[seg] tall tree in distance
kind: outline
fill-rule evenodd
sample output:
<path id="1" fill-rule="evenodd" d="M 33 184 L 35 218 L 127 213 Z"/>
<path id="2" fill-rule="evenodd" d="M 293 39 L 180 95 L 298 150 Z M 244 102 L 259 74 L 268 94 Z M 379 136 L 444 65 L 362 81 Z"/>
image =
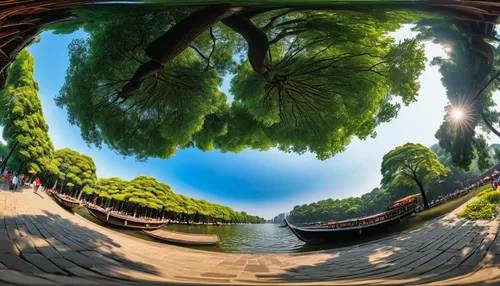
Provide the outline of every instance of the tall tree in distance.
<path id="1" fill-rule="evenodd" d="M 33 170 L 37 172 L 46 171 L 53 173 L 57 173 L 57 168 L 52 159 L 52 153 L 54 148 L 48 134 L 48 127 L 43 116 L 42 108 L 40 100 L 38 96 L 38 84 L 34 79 L 34 59 L 27 50 L 22 50 L 12 65 L 6 85 L 4 89 L 0 91 L 0 98 L 8 103 L 4 106 L 3 121 L 3 137 L 8 143 L 10 150 L 0 169 L 6 166 L 10 156 L 14 156 L 20 163 L 20 171 L 25 170 Z"/>
<path id="2" fill-rule="evenodd" d="M 393 184 L 398 185 L 405 184 L 407 185 L 416 184 L 420 190 L 423 200 L 425 209 L 429 208 L 428 200 L 424 186 L 430 181 L 445 175 L 450 171 L 437 160 L 437 156 L 428 148 L 420 144 L 408 143 L 392 150 L 383 157 L 381 168 L 381 172 L 383 177 L 381 183 L 383 185 Z"/>

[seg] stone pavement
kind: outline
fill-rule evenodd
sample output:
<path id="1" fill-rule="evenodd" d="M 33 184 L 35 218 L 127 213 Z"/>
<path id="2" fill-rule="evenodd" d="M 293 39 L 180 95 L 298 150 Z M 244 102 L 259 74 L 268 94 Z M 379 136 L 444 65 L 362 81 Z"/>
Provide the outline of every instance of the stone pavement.
<path id="1" fill-rule="evenodd" d="M 400 284 L 464 285 L 485 284 L 500 284 L 500 251 L 499 220 L 476 222 L 471 222 L 456 217 L 456 211 L 419 229 L 397 236 L 358 246 L 317 252 L 294 254 L 231 254 L 208 252 L 138 239 L 97 225 L 65 210 L 44 194 L 34 194 L 29 190 L 14 192 L 0 190 L 0 284 L 44 285 L 61 284 L 86 284 L 127 285 L 172 283 L 255 284 L 332 284 L 339 285 Z"/>

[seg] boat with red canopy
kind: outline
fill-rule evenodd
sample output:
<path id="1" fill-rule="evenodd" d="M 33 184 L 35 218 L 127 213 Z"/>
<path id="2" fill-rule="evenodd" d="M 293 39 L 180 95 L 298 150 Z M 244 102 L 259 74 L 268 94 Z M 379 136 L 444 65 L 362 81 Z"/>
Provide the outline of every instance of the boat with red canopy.
<path id="1" fill-rule="evenodd" d="M 285 222 L 295 235 L 301 240 L 307 243 L 318 243 L 334 241 L 346 240 L 361 236 L 382 232 L 387 230 L 390 225 L 400 222 L 415 212 L 418 206 L 417 201 L 419 194 L 415 194 L 396 201 L 393 204 L 388 210 L 374 215 L 335 222 L 329 222 L 326 224 L 310 226 L 295 226 L 285 219 Z"/>

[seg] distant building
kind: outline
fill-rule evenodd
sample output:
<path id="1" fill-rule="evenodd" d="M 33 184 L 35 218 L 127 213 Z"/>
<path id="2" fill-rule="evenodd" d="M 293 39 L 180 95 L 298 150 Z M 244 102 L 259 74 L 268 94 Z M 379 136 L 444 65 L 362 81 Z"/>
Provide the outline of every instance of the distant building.
<path id="1" fill-rule="evenodd" d="M 282 213 L 274 217 L 273 222 L 275 224 L 282 224 L 285 218 L 289 219 L 289 213 Z"/>

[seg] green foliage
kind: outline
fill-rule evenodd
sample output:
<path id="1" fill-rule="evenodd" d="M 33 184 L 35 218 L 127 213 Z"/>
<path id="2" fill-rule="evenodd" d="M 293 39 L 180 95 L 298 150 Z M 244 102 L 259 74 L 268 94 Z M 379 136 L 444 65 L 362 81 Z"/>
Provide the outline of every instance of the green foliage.
<path id="1" fill-rule="evenodd" d="M 383 211 L 395 201 L 403 197 L 420 192 L 418 188 L 415 184 L 406 185 L 388 184 L 380 188 L 374 188 L 371 192 L 364 194 L 359 198 L 351 197 L 345 199 L 335 200 L 331 199 L 323 200 L 307 205 L 295 206 L 290 214 L 294 222 L 309 222 L 339 220 L 347 219 L 374 214 Z M 438 161 L 451 170 L 442 181 L 432 180 L 426 185 L 426 195 L 434 198 L 448 194 L 461 187 L 461 182 L 465 181 L 480 174 L 474 163 L 471 167 L 471 171 L 467 172 L 455 167 L 451 161 L 451 155 L 437 145 L 439 144 L 434 144 L 430 149 L 436 154 Z M 494 191 L 490 187 L 486 186 L 488 189 L 479 193 L 478 197 Z"/>
<path id="2" fill-rule="evenodd" d="M 427 19 L 420 22 L 415 29 L 420 32 L 419 39 L 424 40 L 432 40 L 436 43 L 440 43 L 447 46 L 450 52 L 446 58 L 438 57 L 433 59 L 431 64 L 438 66 L 442 77 L 441 81 L 446 90 L 450 104 L 446 108 L 446 112 L 442 123 L 435 136 L 439 141 L 439 145 L 451 154 L 453 165 L 468 171 L 473 160 L 477 157 L 479 170 L 490 168 L 489 156 L 485 137 L 477 132 L 480 128 L 487 133 L 492 132 L 485 123 L 484 118 L 492 124 L 500 123 L 500 112 L 495 110 L 496 103 L 493 99 L 493 92 L 498 89 L 500 85 L 495 81 L 482 93 L 481 100 L 475 100 L 476 95 L 479 91 L 499 69 L 498 65 L 500 53 L 498 47 L 494 47 L 485 42 L 479 37 L 471 37 L 470 34 L 478 34 L 475 28 L 450 19 Z M 450 116 L 454 108 L 462 108 L 465 115 L 463 119 L 456 121 Z M 493 65 L 486 56 L 486 54 L 494 55 L 495 59 Z"/>
<path id="3" fill-rule="evenodd" d="M 500 161 L 500 149 L 496 148 L 498 149 L 494 149 L 493 153 L 494 151 L 494 154 L 493 155 L 495 160 Z"/>
<path id="4" fill-rule="evenodd" d="M 374 188 L 370 193 L 365 194 L 360 197 L 351 197 L 343 199 L 332 199 L 322 200 L 310 204 L 298 205 L 294 207 L 290 214 L 293 222 L 313 222 L 322 221 L 341 220 L 364 216 L 379 212 L 384 210 L 396 200 L 404 196 L 409 195 L 408 190 L 406 192 L 400 193 L 394 190 Z"/>
<path id="5" fill-rule="evenodd" d="M 119 93 L 142 64 L 151 60 L 144 54 L 148 45 L 192 11 L 183 9 L 157 10 L 153 12 L 146 9 L 103 14 L 96 8 L 80 8 L 76 11 L 79 19 L 68 31 L 81 27 L 90 34 L 88 40 L 74 40 L 70 46 L 70 62 L 65 83 L 56 100 L 58 106 L 66 108 L 70 122 L 79 126 L 86 141 L 97 146 L 104 143 L 124 155 L 135 155 L 140 159 L 151 157 L 169 158 L 179 149 L 195 146 L 203 151 L 217 149 L 223 151 L 238 152 L 247 148 L 265 151 L 274 147 L 286 152 L 303 153 L 307 151 L 315 153 L 319 159 L 327 159 L 344 150 L 354 136 L 363 139 L 375 135 L 375 127 L 397 116 L 400 105 L 391 100 L 398 97 L 405 105 L 415 101 L 419 87 L 418 78 L 424 68 L 424 49 L 417 41 L 406 40 L 398 44 L 386 34 L 401 27 L 412 15 L 406 12 L 397 13 L 381 11 L 366 13 L 343 11 L 275 11 L 255 17 L 252 21 L 262 33 L 266 34 L 271 47 L 265 65 L 270 70 L 267 77 L 255 71 L 248 60 L 243 60 L 241 66 L 235 68 L 234 55 L 243 55 L 247 45 L 242 37 L 222 24 L 217 24 L 205 31 L 162 69 L 147 77 L 136 90 L 120 99 Z M 230 87 L 236 100 L 229 108 L 224 94 L 218 90 L 223 74 L 236 73 Z M 275 16 L 277 20 L 267 24 L 267 19 Z M 55 30 L 65 32 L 61 23 Z"/>
<path id="6" fill-rule="evenodd" d="M 383 176 L 382 180 L 382 184 L 389 184 L 393 183 L 400 184 L 411 184 L 417 182 L 423 185 L 431 180 L 447 174 L 450 170 L 445 167 L 437 160 L 437 156 L 428 148 L 420 144 L 407 143 L 407 144 L 398 147 L 386 154 L 383 158 L 381 171 Z"/>
<path id="7" fill-rule="evenodd" d="M 89 28 L 90 40 L 75 40 L 69 45 L 70 63 L 65 83 L 56 101 L 59 106 L 67 108 L 70 122 L 80 126 L 84 140 L 100 147 L 102 140 L 125 155 L 135 154 L 140 160 L 149 156 L 167 158 L 175 154 L 177 149 L 191 146 L 194 134 L 201 130 L 205 123 L 210 124 L 206 118 L 227 107 L 225 95 L 217 89 L 222 80 L 215 69 L 205 70 L 206 64 L 203 59 L 191 49 L 187 49 L 156 77 L 150 78 L 143 83 L 141 88 L 129 96 L 125 101 L 118 104 L 108 104 L 116 98 L 116 93 L 125 83 L 124 79 L 131 77 L 140 64 L 148 60 L 144 51 L 148 44 L 163 33 L 165 28 L 175 24 L 175 16 L 168 12 L 161 11 L 154 13 L 139 13 L 131 12 L 127 15 L 106 15 L 99 26 Z M 203 141 L 200 134 L 200 145 L 210 150 L 212 143 Z M 228 60 L 222 56 L 214 58 L 232 62 L 229 54 Z"/>
<path id="8" fill-rule="evenodd" d="M 86 186 L 83 190 L 86 194 L 95 194 L 102 198 L 129 203 L 135 205 L 152 209 L 163 210 L 180 214 L 195 216 L 199 215 L 227 221 L 240 222 L 263 223 L 264 219 L 257 216 L 252 216 L 242 212 L 237 212 L 228 207 L 202 200 L 191 198 L 174 192 L 169 185 L 158 181 L 154 177 L 140 176 L 129 181 L 125 181 L 118 178 L 100 178 L 94 187 L 90 187 Z"/>
<path id="9" fill-rule="evenodd" d="M 6 85 L 4 89 L 0 91 L 0 101 L 1 107 L 0 118 L 4 127 L 3 134 L 3 138 L 9 143 L 9 147 L 13 146 L 17 143 L 16 151 L 14 154 L 16 161 L 23 165 L 27 170 L 42 171 L 52 173 L 57 173 L 57 167 L 53 164 L 52 155 L 54 148 L 48 134 L 48 127 L 44 119 L 40 100 L 38 96 L 38 85 L 34 79 L 34 59 L 27 50 L 23 50 L 19 54 L 11 67 Z"/>
<path id="10" fill-rule="evenodd" d="M 493 204 L 500 204 L 500 191 L 492 191 L 494 192 L 490 192 L 484 195 L 483 195 L 482 199 L 484 199 L 490 203 Z"/>
<path id="11" fill-rule="evenodd" d="M 424 185 L 431 181 L 447 174 L 450 170 L 441 164 L 437 159 L 437 155 L 428 148 L 420 144 L 408 143 L 392 150 L 383 157 L 381 170 L 382 176 L 381 185 L 417 185 L 421 193 L 424 203 L 424 208 L 429 209 L 426 192 L 424 189 Z"/>
<path id="12" fill-rule="evenodd" d="M 85 188 L 87 186 L 91 187 L 94 186 L 97 180 L 96 175 L 96 167 L 92 158 L 88 156 L 81 154 L 76 151 L 66 148 L 65 149 L 61 149 L 54 152 L 54 162 L 58 168 L 57 176 L 61 184 L 69 186 L 75 186 L 79 189 Z"/>
<path id="13" fill-rule="evenodd" d="M 496 190 L 491 188 L 490 188 L 488 189 L 487 189 L 483 191 L 482 191 L 476 196 L 480 197 L 484 196 L 492 192 L 496 192 Z"/>
<path id="14" fill-rule="evenodd" d="M 464 217 L 471 220 L 486 219 L 490 219 L 498 213 L 498 209 L 497 208 L 500 201 L 500 191 L 496 191 L 488 194 L 470 203 L 466 206 L 465 210 L 458 214 L 459 216 Z"/>
<path id="15" fill-rule="evenodd" d="M 8 154 L 9 150 L 7 146 L 8 145 L 3 144 L 3 142 L 0 142 L 0 156 L 3 157 L 4 160 L 7 154 Z"/>

